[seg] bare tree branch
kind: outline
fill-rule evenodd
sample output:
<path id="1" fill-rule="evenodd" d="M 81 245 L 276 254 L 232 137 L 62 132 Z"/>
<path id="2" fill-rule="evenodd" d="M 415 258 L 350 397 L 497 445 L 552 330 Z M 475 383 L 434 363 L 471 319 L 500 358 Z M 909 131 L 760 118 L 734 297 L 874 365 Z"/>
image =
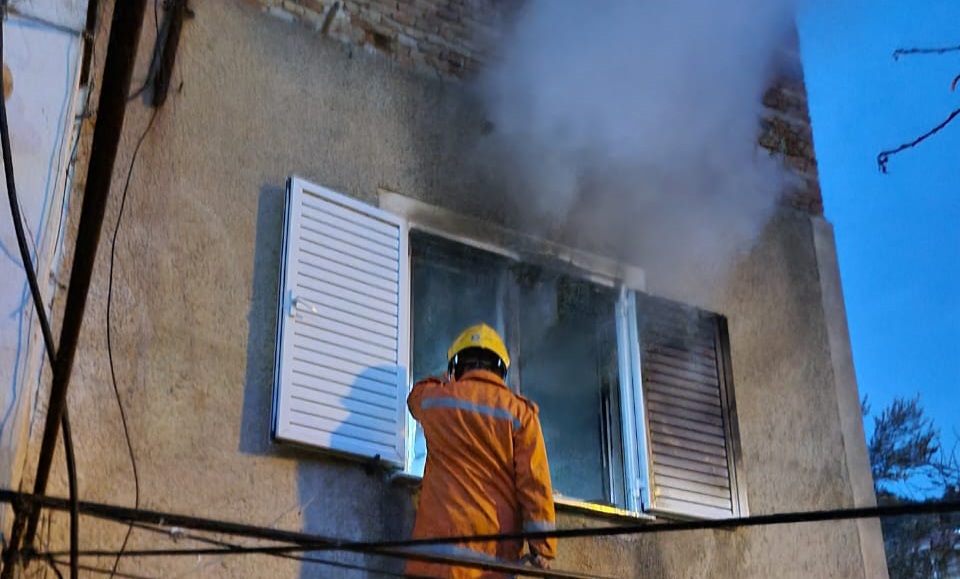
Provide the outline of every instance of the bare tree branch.
<path id="1" fill-rule="evenodd" d="M 879 170 L 886 175 L 887 171 L 887 164 L 890 157 L 903 151 L 917 146 L 922 142 L 939 132 L 952 122 L 958 116 L 960 116 L 960 109 L 956 109 L 943 121 L 933 128 L 909 143 L 905 143 L 894 149 L 883 151 L 878 154 L 877 161 Z"/>
<path id="2" fill-rule="evenodd" d="M 956 46 L 954 47 L 926 48 L 916 48 L 898 49 L 894 51 L 893 56 L 894 60 L 899 60 L 900 56 L 913 55 L 940 54 L 944 54 L 952 52 L 960 52 L 960 46 Z"/>

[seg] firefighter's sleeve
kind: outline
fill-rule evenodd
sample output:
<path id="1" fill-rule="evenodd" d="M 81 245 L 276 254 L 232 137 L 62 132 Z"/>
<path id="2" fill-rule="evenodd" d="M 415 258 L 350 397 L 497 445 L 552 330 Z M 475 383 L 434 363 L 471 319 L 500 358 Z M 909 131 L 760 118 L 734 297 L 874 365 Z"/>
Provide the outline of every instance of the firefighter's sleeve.
<path id="1" fill-rule="evenodd" d="M 555 512 L 552 488 L 545 445 L 535 405 L 530 404 L 514 435 L 514 448 L 515 472 L 518 501 L 520 505 L 524 531 L 550 531 L 555 529 Z M 556 538 L 528 540 L 531 552 L 550 559 L 556 558 L 557 544 Z"/>
<path id="2" fill-rule="evenodd" d="M 420 411 L 423 398 L 426 392 L 432 388 L 442 384 L 441 380 L 437 378 L 427 378 L 416 383 L 413 387 L 407 399 L 408 408 L 411 414 L 416 420 L 420 421 Z"/>

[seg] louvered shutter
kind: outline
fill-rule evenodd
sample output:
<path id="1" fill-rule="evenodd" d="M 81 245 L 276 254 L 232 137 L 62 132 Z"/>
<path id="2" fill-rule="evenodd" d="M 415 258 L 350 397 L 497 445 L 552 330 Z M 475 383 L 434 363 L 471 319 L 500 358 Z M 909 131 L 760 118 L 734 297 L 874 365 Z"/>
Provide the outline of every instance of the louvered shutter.
<path id="1" fill-rule="evenodd" d="M 363 457 L 376 457 L 402 467 L 405 455 L 405 402 L 409 353 L 408 306 L 409 262 L 406 225 L 400 218 L 297 178 L 289 179 L 286 198 L 274 399 L 273 432 L 275 439 Z"/>
<path id="2" fill-rule="evenodd" d="M 638 326 L 640 338 L 642 389 L 646 414 L 650 512 L 701 518 L 722 518 L 746 514 L 746 502 L 737 479 L 738 436 L 726 352 L 725 322 L 716 315 L 656 298 L 638 296 Z"/>

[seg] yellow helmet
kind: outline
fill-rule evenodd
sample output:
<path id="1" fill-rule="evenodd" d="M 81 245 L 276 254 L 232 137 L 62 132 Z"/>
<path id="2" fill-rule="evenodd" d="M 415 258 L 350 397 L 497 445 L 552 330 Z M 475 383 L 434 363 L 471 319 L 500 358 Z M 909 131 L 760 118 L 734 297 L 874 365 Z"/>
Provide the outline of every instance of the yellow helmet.
<path id="1" fill-rule="evenodd" d="M 477 324 L 466 329 L 455 339 L 448 351 L 448 361 L 452 361 L 456 355 L 468 348 L 480 348 L 488 350 L 494 353 L 502 360 L 505 369 L 510 366 L 510 359 L 505 344 L 497 332 L 487 324 Z"/>

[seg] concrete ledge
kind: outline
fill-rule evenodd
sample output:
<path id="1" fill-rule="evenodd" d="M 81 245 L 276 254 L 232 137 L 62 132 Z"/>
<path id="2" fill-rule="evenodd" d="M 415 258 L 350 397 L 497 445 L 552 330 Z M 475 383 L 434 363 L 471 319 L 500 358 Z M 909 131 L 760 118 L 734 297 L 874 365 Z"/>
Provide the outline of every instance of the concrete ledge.
<path id="1" fill-rule="evenodd" d="M 859 394 L 857 387 L 835 241 L 831 224 L 822 218 L 813 216 L 811 220 L 812 233 L 817 262 L 824 315 L 834 376 L 840 423 L 844 446 L 845 460 L 853 496 L 853 507 L 868 507 L 877 505 L 864 433 Z M 871 579 L 882 579 L 888 577 L 884 548 L 879 520 L 858 520 L 860 548 L 863 557 L 865 577 Z"/>

